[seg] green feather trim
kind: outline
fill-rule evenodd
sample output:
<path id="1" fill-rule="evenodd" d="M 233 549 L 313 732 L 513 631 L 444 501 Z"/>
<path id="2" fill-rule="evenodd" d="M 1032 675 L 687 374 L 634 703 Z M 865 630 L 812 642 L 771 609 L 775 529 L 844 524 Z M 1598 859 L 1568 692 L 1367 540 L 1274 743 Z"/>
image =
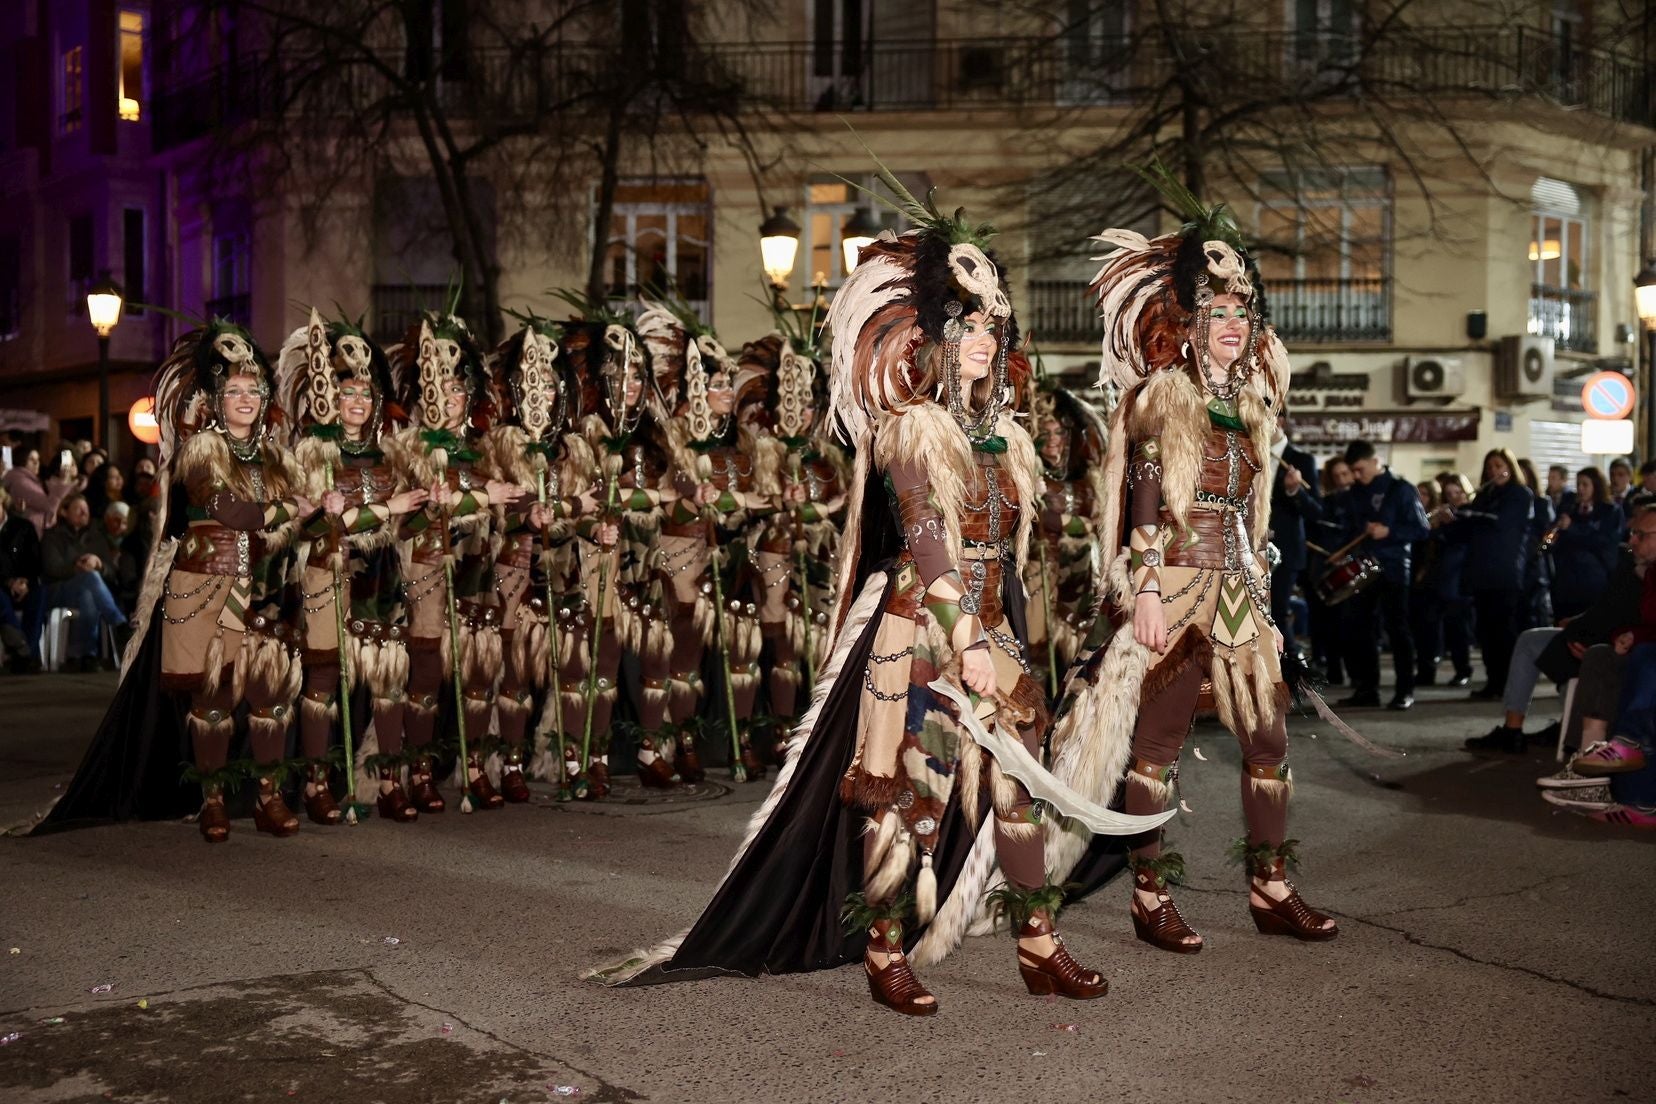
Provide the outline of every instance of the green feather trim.
<path id="1" fill-rule="evenodd" d="M 383 770 L 396 771 L 410 760 L 406 751 L 397 753 L 377 753 L 364 758 L 363 765 L 366 770 L 376 775 Z"/>
<path id="2" fill-rule="evenodd" d="M 212 770 L 203 770 L 193 763 L 184 763 L 180 778 L 180 784 L 198 783 L 205 794 L 235 792 L 240 788 L 241 783 L 250 777 L 250 764 L 243 760 L 229 763 L 222 767 Z"/>
<path id="3" fill-rule="evenodd" d="M 992 435 L 980 439 L 972 438 L 972 446 L 975 451 L 997 455 L 1006 453 L 1008 449 L 1008 442 L 1003 436 Z"/>
<path id="4" fill-rule="evenodd" d="M 263 764 L 254 763 L 251 768 L 251 777 L 261 780 L 270 779 L 274 788 L 279 789 L 283 786 L 294 767 L 301 767 L 309 761 L 302 759 L 285 759 Z"/>
<path id="5" fill-rule="evenodd" d="M 1297 849 L 1299 841 L 1295 839 L 1286 839 L 1279 845 L 1275 847 L 1266 842 L 1251 846 L 1243 836 L 1231 841 L 1228 852 L 1231 864 L 1247 864 L 1251 870 L 1269 866 L 1276 858 L 1282 858 L 1289 869 L 1298 870 L 1300 863 Z"/>
<path id="6" fill-rule="evenodd" d="M 997 918 L 1006 917 L 1013 929 L 1021 929 L 1038 913 L 1044 913 L 1049 921 L 1055 920 L 1064 903 L 1066 890 L 1064 886 L 1049 884 L 1028 891 L 1006 883 L 985 895 L 985 902 Z"/>
<path id="7" fill-rule="evenodd" d="M 1147 167 L 1135 169 L 1139 176 L 1160 194 L 1171 209 L 1186 221 L 1180 234 L 1199 233 L 1203 240 L 1222 240 L 1240 253 L 1246 253 L 1246 248 L 1242 233 L 1233 214 L 1226 205 L 1220 204 L 1210 207 L 1202 203 L 1167 167 L 1158 157 Z"/>
<path id="8" fill-rule="evenodd" d="M 841 920 L 846 932 L 851 933 L 870 930 L 878 921 L 901 921 L 908 917 L 912 911 L 914 903 L 913 895 L 905 894 L 889 902 L 870 903 L 861 891 L 848 894 L 841 912 Z M 898 941 L 902 938 L 900 930 L 895 937 Z"/>
<path id="9" fill-rule="evenodd" d="M 1179 852 L 1171 851 L 1154 858 L 1146 859 L 1134 859 L 1130 864 L 1135 873 L 1144 872 L 1152 875 L 1155 885 L 1159 888 L 1172 884 L 1182 884 L 1186 877 L 1185 859 Z"/>
<path id="10" fill-rule="evenodd" d="M 915 196 L 878 157 L 849 121 L 841 119 L 874 163 L 876 176 L 895 198 L 891 199 L 856 182 L 834 173 L 841 181 L 901 214 L 912 224 L 924 232 L 943 236 L 951 245 L 968 243 L 986 249 L 997 232 L 992 225 L 985 223 L 973 225 L 965 216 L 964 208 L 959 208 L 950 216 L 943 215 L 934 201 L 935 189 L 929 189 L 923 202 Z"/>

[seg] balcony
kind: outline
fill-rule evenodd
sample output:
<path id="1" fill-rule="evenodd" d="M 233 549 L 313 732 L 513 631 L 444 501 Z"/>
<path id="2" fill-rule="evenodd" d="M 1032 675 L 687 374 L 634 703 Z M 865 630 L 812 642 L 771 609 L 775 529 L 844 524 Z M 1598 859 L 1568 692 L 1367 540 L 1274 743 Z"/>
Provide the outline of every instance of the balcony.
<path id="1" fill-rule="evenodd" d="M 1599 352 L 1596 327 L 1597 309 L 1597 292 L 1533 284 L 1529 302 L 1529 333 L 1540 336 L 1553 337 L 1556 350 L 1595 354 Z"/>
<path id="2" fill-rule="evenodd" d="M 1070 39 L 1062 36 L 858 44 L 793 42 L 717 43 L 685 47 L 682 56 L 656 61 L 690 71 L 718 101 L 787 113 L 1015 109 L 1146 104 L 1165 99 L 1175 75 L 1211 54 L 1234 95 L 1279 96 L 1289 91 L 1358 97 L 1483 97 L 1496 102 L 1534 95 L 1562 106 L 1644 126 L 1655 123 L 1649 65 L 1610 52 L 1580 49 L 1561 39 L 1523 26 L 1399 29 L 1379 38 L 1240 31 L 1208 44 L 1186 39 L 1177 58 L 1160 37 Z M 408 109 L 407 95 L 426 95 L 453 117 L 525 122 L 564 110 L 598 110 L 613 83 L 614 51 L 586 44 L 556 44 L 534 51 L 478 50 L 465 58 L 464 79 L 434 78 L 427 86 L 388 83 L 381 66 L 362 61 L 317 69 L 313 58 L 296 58 L 287 65 L 268 55 L 164 81 L 155 99 L 155 147 L 169 149 L 221 128 L 293 112 L 315 119 L 329 115 L 391 114 Z M 403 57 L 390 54 L 381 61 L 390 72 L 402 71 Z"/>
<path id="3" fill-rule="evenodd" d="M 1283 341 L 1289 344 L 1387 342 L 1391 341 L 1390 278 L 1316 279 L 1267 281 L 1266 289 L 1272 322 Z"/>
<path id="4" fill-rule="evenodd" d="M 1319 279 L 1268 281 L 1266 287 L 1272 321 L 1283 341 L 1290 344 L 1390 342 L 1390 278 L 1364 279 Z M 1102 329 L 1085 281 L 1030 281 L 1025 298 L 1018 303 L 1024 328 L 1039 342 L 1058 344 L 1094 344 L 1102 338 Z"/>

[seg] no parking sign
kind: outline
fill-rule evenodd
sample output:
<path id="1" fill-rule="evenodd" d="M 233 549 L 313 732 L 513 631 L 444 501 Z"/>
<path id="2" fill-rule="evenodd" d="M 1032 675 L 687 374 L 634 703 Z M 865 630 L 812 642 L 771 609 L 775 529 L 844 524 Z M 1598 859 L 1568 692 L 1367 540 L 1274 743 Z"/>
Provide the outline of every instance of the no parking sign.
<path id="1" fill-rule="evenodd" d="M 1600 419 L 1622 419 L 1628 417 L 1634 409 L 1636 397 L 1632 381 L 1621 373 L 1610 371 L 1601 371 L 1590 376 L 1583 385 L 1581 393 L 1582 404 L 1589 417 Z"/>

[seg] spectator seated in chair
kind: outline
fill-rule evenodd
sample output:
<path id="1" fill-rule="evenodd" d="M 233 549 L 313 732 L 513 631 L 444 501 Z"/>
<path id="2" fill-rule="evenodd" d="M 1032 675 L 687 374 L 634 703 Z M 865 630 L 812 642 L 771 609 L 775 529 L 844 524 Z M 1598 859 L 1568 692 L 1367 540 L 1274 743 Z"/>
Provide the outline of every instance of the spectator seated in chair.
<path id="1" fill-rule="evenodd" d="M 99 553 L 105 548 L 103 535 L 92 527 L 87 499 L 77 494 L 67 497 L 60 508 L 60 520 L 46 532 L 41 544 L 48 609 L 67 608 L 75 611 L 65 668 L 69 670 L 90 671 L 98 669 L 102 630 L 105 625 L 118 630 L 127 626 L 127 618 L 118 606 L 111 589 L 116 580 L 117 565 L 106 561 Z"/>
<path id="2" fill-rule="evenodd" d="M 1656 536 L 1646 535 L 1646 531 L 1656 532 L 1656 507 L 1643 507 L 1634 521 L 1629 554 L 1623 556 L 1596 601 L 1560 629 L 1531 629 L 1522 634 L 1513 650 L 1504 701 L 1505 715 L 1502 723 L 1483 736 L 1469 738 L 1465 743 L 1467 750 L 1521 753 L 1529 740 L 1522 728 L 1536 683 L 1543 674 L 1561 686 L 1582 674 L 1582 660 L 1593 645 L 1612 644 L 1628 627 L 1629 611 L 1639 610 L 1651 576 L 1650 565 L 1656 562 Z"/>

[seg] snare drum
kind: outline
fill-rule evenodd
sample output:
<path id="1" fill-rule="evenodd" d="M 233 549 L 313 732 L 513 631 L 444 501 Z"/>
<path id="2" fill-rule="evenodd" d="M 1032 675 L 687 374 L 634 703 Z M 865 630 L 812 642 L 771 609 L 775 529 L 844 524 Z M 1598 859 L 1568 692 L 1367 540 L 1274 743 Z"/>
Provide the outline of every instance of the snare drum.
<path id="1" fill-rule="evenodd" d="M 1382 570 L 1378 561 L 1370 556 L 1357 554 L 1349 556 L 1329 566 L 1315 584 L 1318 595 L 1327 606 L 1338 605 L 1371 586 L 1381 578 Z"/>

